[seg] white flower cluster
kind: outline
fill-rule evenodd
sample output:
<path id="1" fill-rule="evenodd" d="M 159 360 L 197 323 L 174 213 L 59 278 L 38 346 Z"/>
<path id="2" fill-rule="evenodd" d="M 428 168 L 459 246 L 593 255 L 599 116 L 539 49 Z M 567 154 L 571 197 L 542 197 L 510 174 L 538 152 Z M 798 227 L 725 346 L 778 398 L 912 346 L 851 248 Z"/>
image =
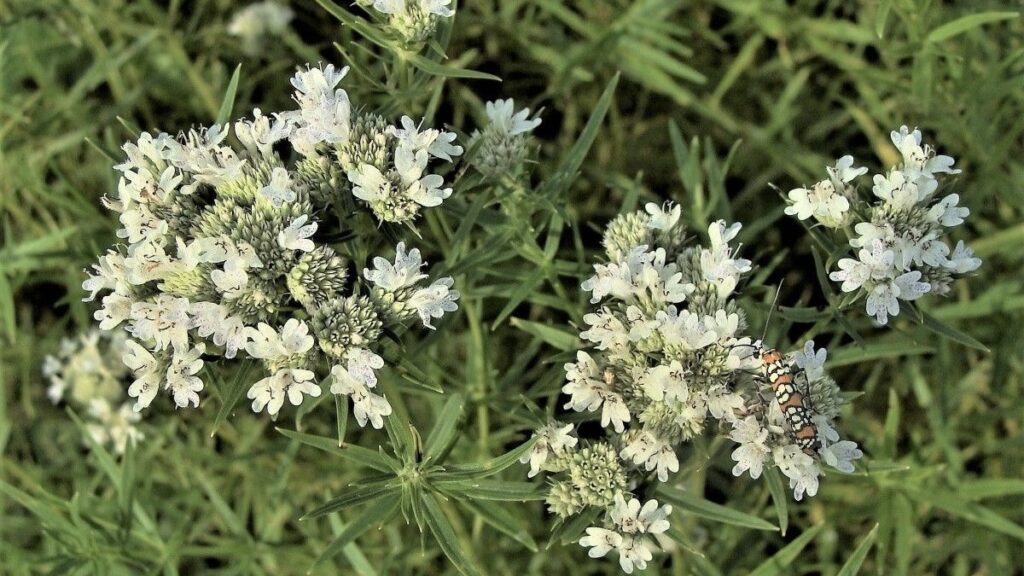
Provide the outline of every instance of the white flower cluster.
<path id="1" fill-rule="evenodd" d="M 471 162 L 481 173 L 490 178 L 497 178 L 516 170 L 528 156 L 530 143 L 530 133 L 542 123 L 540 118 L 530 118 L 530 111 L 527 107 L 516 112 L 513 98 L 486 102 L 485 109 L 489 122 L 482 130 L 475 131 L 469 145 L 475 152 Z"/>
<path id="2" fill-rule="evenodd" d="M 649 500 L 642 507 L 638 499 L 632 498 L 627 502 L 620 493 L 615 498 L 614 504 L 609 513 L 611 528 L 591 527 L 586 529 L 587 535 L 580 539 L 580 545 L 589 548 L 589 556 L 593 558 L 602 557 L 614 549 L 619 557 L 620 568 L 627 574 L 631 574 L 634 569 L 645 570 L 656 549 L 648 536 L 664 533 L 670 526 L 668 518 L 672 510 L 670 505 L 658 506 L 657 500 Z"/>
<path id="3" fill-rule="evenodd" d="M 372 2 L 372 7 L 377 11 L 387 16 L 388 24 L 390 28 L 407 47 L 417 47 L 427 41 L 433 34 L 437 27 L 440 18 L 452 18 L 456 12 L 451 8 L 452 0 L 363 0 L 367 3 Z"/>
<path id="4" fill-rule="evenodd" d="M 75 407 L 85 409 L 85 430 L 96 443 L 110 445 L 117 454 L 123 454 L 129 442 L 139 442 L 145 435 L 135 426 L 140 416 L 132 411 L 130 403 L 124 401 L 124 383 L 130 373 L 120 359 L 124 353 L 127 339 L 124 333 L 107 333 L 94 329 L 75 338 L 64 338 L 56 355 L 48 355 L 44 358 L 43 373 L 50 383 L 46 394 L 54 404 L 65 401 Z"/>
<path id="5" fill-rule="evenodd" d="M 304 156 L 297 169 L 301 178 L 314 181 L 321 194 L 333 195 L 346 191 L 369 206 L 380 221 L 399 223 L 413 221 L 423 208 L 438 206 L 451 195 L 453 189 L 445 186 L 444 178 L 427 170 L 432 159 L 451 163 L 464 149 L 455 144 L 456 134 L 447 131 L 424 127 L 407 116 L 402 116 L 400 126 L 391 125 L 385 118 L 372 113 L 353 111 L 347 92 L 337 87 L 348 71 L 347 67 L 339 70 L 329 65 L 323 69 L 315 68 L 301 71 L 292 79 L 299 110 L 277 115 L 295 150 Z M 279 201 L 282 187 L 275 185 L 267 193 Z"/>
<path id="6" fill-rule="evenodd" d="M 265 47 L 270 39 L 281 35 L 288 27 L 294 16 L 294 12 L 287 6 L 271 0 L 263 0 L 246 6 L 235 13 L 227 27 L 228 34 L 237 37 L 241 42 L 243 51 L 250 56 L 258 55 Z"/>
<path id="7" fill-rule="evenodd" d="M 178 139 L 165 134 L 142 134 L 137 142 L 124 145 L 128 160 L 116 167 L 122 173 L 116 198 L 104 202 L 121 215 L 118 236 L 125 241 L 102 256 L 83 285 L 91 300 L 103 291 L 102 308 L 94 314 L 104 331 L 123 325 L 133 338 L 125 344 L 124 362 L 136 375 L 127 393 L 136 400 L 135 411 L 148 407 L 160 390 L 167 390 L 178 407 L 198 406 L 204 385 L 200 374 L 210 358 L 232 359 L 240 355 L 261 361 L 269 373 L 249 388 L 253 411 L 276 415 L 286 402 L 298 406 L 306 396 L 320 396 L 319 378 L 334 374 L 333 393 L 351 396 L 361 424 L 368 420 L 378 427 L 390 408 L 384 399 L 368 393 L 383 362 L 369 351 L 386 327 L 395 327 L 418 315 L 426 327 L 446 312 L 455 311 L 458 296 L 449 277 L 428 283 L 419 251 L 398 243 L 395 264 L 376 257 L 374 271 L 365 270 L 365 281 L 349 286 L 349 262 L 317 233 L 337 237 L 349 231 L 349 223 L 328 217 L 329 205 L 344 200 L 345 188 L 328 181 L 330 170 L 309 170 L 311 159 L 336 171 L 342 170 L 337 147 L 359 146 L 350 140 L 348 97 L 335 87 L 345 72 L 328 67 L 300 70 L 292 80 L 300 109 L 269 118 L 256 109 L 252 119 L 233 123 L 239 149 L 226 146 L 227 125 L 194 130 Z M 419 158 L 455 152 L 450 133 L 419 131 L 409 124 L 387 136 L 399 142 L 398 148 Z M 418 188 L 425 204 L 436 204 L 432 177 L 425 177 L 432 185 Z M 354 253 L 376 250 L 377 237 L 349 240 L 364 243 Z M 296 166 L 288 167 L 287 145 L 301 156 Z M 352 373 L 362 388 L 339 376 Z"/>
<path id="8" fill-rule="evenodd" d="M 584 442 L 580 450 L 571 427 L 553 422 L 536 433 L 538 440 L 523 461 L 531 463 L 530 477 L 543 470 L 556 474 L 547 500 L 551 510 L 562 518 L 591 507 L 606 510 L 606 528 L 591 528 L 581 544 L 592 547 L 592 556 L 616 549 L 623 569 L 642 568 L 651 557 L 646 541 L 623 527 L 618 519 L 631 516 L 623 512 L 625 494 L 642 482 L 668 482 L 681 467 L 675 449 L 709 427 L 709 418 L 719 422 L 710 429 L 733 429 L 729 437 L 739 444 L 734 453 L 736 476 L 748 470 L 755 479 L 766 465 L 775 465 L 790 479 L 795 499 L 816 493 L 821 461 L 848 472 L 860 454 L 853 442 L 840 442 L 832 425 L 842 401 L 835 383 L 823 373 L 824 351 L 813 352 L 813 345 L 792 357 L 779 356 L 777 369 L 788 375 L 780 381 L 770 379 L 763 360 L 777 355 L 745 335 L 746 319 L 734 298 L 739 283 L 751 269 L 751 262 L 738 256 L 734 241 L 741 227 L 720 221 L 710 224 L 707 245 L 687 245 L 680 206 L 648 204 L 645 212 L 621 215 L 610 224 L 603 240 L 610 262 L 593 266 L 596 274 L 581 284 L 597 308 L 583 317 L 588 327 L 579 335 L 595 349 L 577 351 L 577 362 L 566 364 L 566 409 L 597 414 L 608 440 Z M 777 398 L 772 386 L 790 380 L 796 388 Z M 806 427 L 792 414 L 807 415 Z"/>
<path id="9" fill-rule="evenodd" d="M 946 238 L 952 229 L 962 224 L 970 209 L 959 205 L 959 194 L 938 195 L 940 175 L 959 174 L 951 157 L 937 154 L 929 145 L 922 145 L 922 132 L 904 127 L 891 133 L 891 140 L 902 156 L 902 162 L 885 174 L 873 175 L 872 199 L 862 198 L 854 185 L 855 180 L 867 172 L 867 168 L 854 168 L 852 156 L 841 157 L 835 166 L 827 169 L 829 178 L 808 189 L 799 188 L 788 193 L 792 203 L 785 211 L 801 220 L 813 218 L 826 227 L 846 232 L 843 241 L 858 251 L 855 258 L 842 258 L 829 278 L 840 283 L 842 292 L 866 295 L 866 312 L 883 325 L 900 312 L 900 301 L 914 301 L 928 293 L 947 295 L 954 277 L 975 271 L 982 263 L 961 240 L 952 249 Z"/>

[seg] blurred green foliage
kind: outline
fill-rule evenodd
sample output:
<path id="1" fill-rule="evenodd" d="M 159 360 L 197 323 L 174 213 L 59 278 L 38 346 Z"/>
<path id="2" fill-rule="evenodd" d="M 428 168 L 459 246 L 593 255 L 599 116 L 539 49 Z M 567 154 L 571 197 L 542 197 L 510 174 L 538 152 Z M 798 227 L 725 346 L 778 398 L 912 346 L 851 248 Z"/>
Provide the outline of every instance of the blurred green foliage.
<path id="1" fill-rule="evenodd" d="M 147 439 L 121 461 L 85 445 L 75 420 L 46 401 L 40 363 L 62 337 L 88 327 L 92 311 L 81 300 L 81 271 L 113 237 L 114 222 L 98 200 L 117 186 L 111 160 L 135 129 L 176 131 L 216 119 L 235 68 L 241 63 L 233 111 L 288 106 L 287 78 L 296 65 L 320 60 L 353 65 L 346 89 L 387 112 L 417 113 L 469 133 L 483 118 L 483 101 L 505 96 L 543 112 L 539 158 L 528 184 L 467 185 L 441 215 L 423 222 L 426 257 L 455 278 L 464 296 L 458 318 L 403 352 L 403 366 L 386 380 L 405 404 L 395 418 L 416 428 L 348 433 L 353 444 L 402 451 L 416 462 L 416 441 L 439 429 L 446 461 L 468 466 L 504 456 L 530 436 L 533 403 L 554 411 L 566 356 L 576 343 L 569 322 L 579 323 L 585 306 L 578 289 L 608 218 L 649 201 L 675 199 L 698 230 L 717 217 L 744 221 L 745 256 L 761 264 L 756 284 L 783 284 L 770 339 L 780 346 L 812 337 L 830 348 L 833 374 L 855 399 L 844 415 L 845 434 L 863 444 L 868 462 L 854 475 L 831 474 L 811 501 L 787 504 L 774 483 L 732 478 L 724 444 L 708 439 L 682 454 L 681 485 L 691 505 L 675 517 L 682 546 L 648 570 L 668 574 L 1009 574 L 1024 563 L 1024 312 L 1024 222 L 1024 25 L 1013 2 L 762 0 L 474 0 L 459 8 L 447 48 L 448 60 L 400 66 L 401 59 L 330 15 L 331 2 L 294 2 L 294 28 L 257 57 L 247 57 L 224 28 L 238 5 L 229 0 L 14 0 L 0 3 L 0 494 L 0 572 L 7 574 L 304 574 L 322 554 L 314 574 L 443 574 L 477 567 L 486 574 L 604 573 L 614 564 L 588 560 L 582 547 L 549 542 L 550 522 L 515 464 L 488 477 L 526 504 L 498 507 L 461 485 L 462 498 L 432 488 L 425 509 L 401 515 L 353 509 L 299 521 L 305 513 L 376 478 L 372 466 L 309 446 L 312 437 L 335 438 L 338 428 L 329 409 L 275 423 L 242 409 L 224 422 L 214 418 L 232 384 L 214 381 L 201 411 L 150 410 L 143 424 Z M 932 317 L 980 341 L 986 353 L 902 319 L 887 331 L 851 317 L 858 344 L 829 312 L 808 238 L 799 224 L 782 216 L 781 190 L 813 182 L 825 164 L 847 152 L 874 168 L 894 161 L 887 131 L 902 124 L 917 126 L 964 170 L 956 186 L 972 214 L 963 233 L 986 263 L 949 298 L 925 302 Z M 764 308 L 751 311 L 751 326 L 760 326 L 773 294 L 763 291 Z M 452 70 L 473 70 L 501 77 L 503 82 L 461 77 Z M 420 517 L 427 517 L 433 536 L 420 536 Z M 620 73 L 614 96 L 600 97 Z"/>

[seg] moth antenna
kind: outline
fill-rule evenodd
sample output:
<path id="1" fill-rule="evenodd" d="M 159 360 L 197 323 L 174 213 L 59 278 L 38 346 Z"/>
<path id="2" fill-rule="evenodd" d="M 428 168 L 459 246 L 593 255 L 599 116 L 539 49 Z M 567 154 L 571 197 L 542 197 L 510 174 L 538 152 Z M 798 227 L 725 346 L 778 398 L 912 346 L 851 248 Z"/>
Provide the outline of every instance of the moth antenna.
<path id="1" fill-rule="evenodd" d="M 762 335 L 760 341 L 763 343 L 772 314 L 776 306 L 782 286 L 783 280 L 780 280 L 779 284 L 777 287 L 776 293 L 774 297 L 765 322 L 763 329 Z"/>

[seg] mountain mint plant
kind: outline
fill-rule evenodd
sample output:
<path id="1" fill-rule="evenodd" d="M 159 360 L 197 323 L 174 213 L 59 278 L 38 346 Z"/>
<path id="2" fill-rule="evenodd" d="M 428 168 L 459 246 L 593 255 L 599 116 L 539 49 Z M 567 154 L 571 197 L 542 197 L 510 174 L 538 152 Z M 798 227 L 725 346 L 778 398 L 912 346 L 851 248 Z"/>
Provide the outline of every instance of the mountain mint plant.
<path id="1" fill-rule="evenodd" d="M 580 335 L 592 348 L 576 352 L 576 362 L 566 364 L 565 409 L 598 415 L 604 438 L 580 439 L 571 424 L 552 422 L 535 432 L 535 444 L 521 460 L 530 465 L 529 477 L 544 471 L 553 474 L 547 500 L 548 509 L 562 520 L 597 510 L 599 521 L 579 541 L 596 558 L 614 551 L 624 572 L 645 568 L 659 546 L 655 537 L 668 529 L 672 507 L 644 497 L 672 480 L 680 468 L 679 454 L 688 441 L 704 433 L 721 434 L 735 442 L 733 475 L 758 478 L 766 467 L 774 467 L 787 477 L 795 500 L 817 492 L 823 464 L 844 472 L 853 472 L 853 461 L 863 456 L 855 443 L 840 438 L 833 425 L 843 402 L 836 384 L 823 370 L 827 352 L 808 341 L 803 350 L 783 357 L 770 372 L 765 366 L 774 353 L 746 334 L 746 317 L 736 300 L 738 286 L 752 270 L 752 262 L 740 257 L 734 242 L 741 225 L 716 221 L 709 226 L 706 245 L 695 244 L 686 236 L 680 206 L 648 204 L 645 211 L 621 215 L 609 224 L 603 242 L 608 261 L 594 266 L 595 274 L 581 285 L 592 297 L 593 310 L 583 317 L 587 327 Z"/>
<path id="2" fill-rule="evenodd" d="M 115 197 L 105 199 L 106 206 L 120 214 L 119 243 L 102 256 L 83 285 L 91 300 L 103 291 L 102 306 L 95 314 L 103 331 L 123 327 L 132 338 L 125 342 L 124 362 L 135 374 L 127 393 L 135 400 L 134 411 L 148 407 L 162 391 L 180 408 L 199 405 L 206 373 L 245 358 L 260 361 L 266 373 L 247 388 L 253 411 L 276 416 L 286 402 L 295 406 L 322 393 L 320 382 L 330 377 L 330 392 L 351 399 L 358 424 L 379 427 L 392 409 L 386 399 L 373 391 L 384 360 L 374 351 L 385 337 L 416 318 L 426 327 L 458 306 L 452 278 L 429 279 L 419 250 L 398 242 L 393 260 L 379 256 L 360 272 L 357 263 L 381 243 L 373 225 L 411 224 L 424 209 L 438 205 L 452 193 L 440 175 L 425 173 L 432 158 L 450 162 L 462 152 L 452 133 L 424 127 L 405 116 L 398 127 L 370 111 L 354 111 L 345 90 L 338 87 L 348 68 L 301 68 L 291 80 L 298 108 L 268 117 L 256 108 L 250 119 L 192 130 L 180 136 L 144 133 L 123 147 L 128 159 L 116 167 L 122 174 Z M 229 144 L 230 131 L 239 145 Z"/>
<path id="3" fill-rule="evenodd" d="M 827 169 L 828 177 L 809 189 L 798 188 L 789 192 L 790 205 L 784 211 L 801 220 L 813 219 L 834 233 L 837 239 L 856 250 L 856 257 L 842 257 L 828 277 L 839 284 L 842 292 L 866 298 L 866 313 L 883 325 L 900 312 L 900 301 L 912 302 L 927 294 L 948 295 L 953 279 L 979 269 L 982 261 L 960 240 L 952 248 L 946 237 L 955 228 L 963 224 L 970 213 L 969 209 L 959 205 L 960 197 L 955 192 L 940 196 L 940 178 L 960 173 L 951 156 L 937 155 L 933 147 L 922 143 L 922 132 L 904 127 L 891 133 L 891 140 L 903 159 L 886 173 L 873 175 L 872 198 L 861 192 L 855 185 L 857 179 L 868 172 L 867 168 L 853 168 L 853 156 L 844 156 Z"/>

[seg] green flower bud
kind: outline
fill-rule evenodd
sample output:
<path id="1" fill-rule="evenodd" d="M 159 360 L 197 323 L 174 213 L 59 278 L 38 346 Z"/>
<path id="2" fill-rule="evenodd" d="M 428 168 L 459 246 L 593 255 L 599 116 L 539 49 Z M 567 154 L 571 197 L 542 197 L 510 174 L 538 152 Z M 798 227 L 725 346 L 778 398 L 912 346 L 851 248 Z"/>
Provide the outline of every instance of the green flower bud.
<path id="1" fill-rule="evenodd" d="M 367 347 L 378 339 L 382 330 L 382 323 L 371 300 L 364 296 L 352 296 L 345 298 L 337 298 L 326 302 L 312 315 L 311 323 L 321 349 L 328 355 L 341 360 L 350 347 Z"/>
<path id="2" fill-rule="evenodd" d="M 308 310 L 314 310 L 325 302 L 338 296 L 345 288 L 348 271 L 346 262 L 330 246 L 322 245 L 311 252 L 303 254 L 287 276 L 287 285 L 292 296 Z"/>

